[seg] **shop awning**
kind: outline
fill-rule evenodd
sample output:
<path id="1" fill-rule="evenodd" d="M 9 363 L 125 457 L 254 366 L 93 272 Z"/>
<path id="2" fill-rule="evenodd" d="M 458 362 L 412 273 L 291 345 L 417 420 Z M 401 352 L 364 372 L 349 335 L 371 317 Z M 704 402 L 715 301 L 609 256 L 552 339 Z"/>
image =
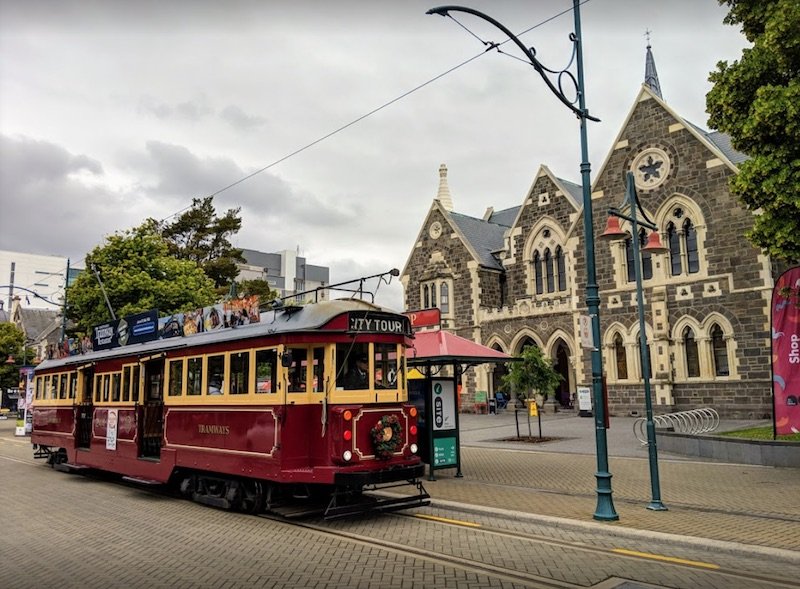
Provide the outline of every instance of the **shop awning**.
<path id="1" fill-rule="evenodd" d="M 410 366 L 416 366 L 428 364 L 447 364 L 454 363 L 463 364 L 500 363 L 514 360 L 514 358 L 504 353 L 482 345 L 447 331 L 438 330 L 434 331 L 422 331 L 415 334 L 412 346 L 407 352 L 407 361 Z"/>

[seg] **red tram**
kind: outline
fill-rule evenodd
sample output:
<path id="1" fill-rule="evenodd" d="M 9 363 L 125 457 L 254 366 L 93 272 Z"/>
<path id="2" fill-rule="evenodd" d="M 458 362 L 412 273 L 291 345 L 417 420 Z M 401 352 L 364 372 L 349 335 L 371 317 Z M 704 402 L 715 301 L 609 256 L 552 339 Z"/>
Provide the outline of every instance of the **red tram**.
<path id="1" fill-rule="evenodd" d="M 212 506 L 249 512 L 280 511 L 299 497 L 324 498 L 326 518 L 371 510 L 387 510 L 426 505 L 429 498 L 420 481 L 425 469 L 418 456 L 416 408 L 408 403 L 405 352 L 412 336 L 408 318 L 359 299 L 339 299 L 260 312 L 260 322 L 183 337 L 175 337 L 45 361 L 36 368 L 32 440 L 37 457 L 45 458 L 60 470 L 73 471 L 87 468 L 111 472 L 144 484 L 172 484 L 186 497 Z M 362 492 L 401 485 L 414 485 L 416 492 L 400 497 L 373 496 Z M 361 370 L 355 379 L 356 359 Z"/>

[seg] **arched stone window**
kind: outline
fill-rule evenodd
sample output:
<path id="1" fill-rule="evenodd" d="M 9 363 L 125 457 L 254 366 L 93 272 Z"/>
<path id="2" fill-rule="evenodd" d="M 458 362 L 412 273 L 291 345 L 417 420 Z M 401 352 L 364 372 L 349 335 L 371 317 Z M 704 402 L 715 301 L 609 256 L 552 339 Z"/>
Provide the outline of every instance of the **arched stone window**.
<path id="1" fill-rule="evenodd" d="M 688 326 L 683 330 L 683 336 L 684 356 L 686 368 L 686 373 L 688 378 L 700 377 L 700 365 L 698 345 L 696 340 L 694 330 Z"/>
<path id="2" fill-rule="evenodd" d="M 443 314 L 449 314 L 449 291 L 447 283 L 443 282 L 440 287 L 440 309 Z"/>
<path id="3" fill-rule="evenodd" d="M 680 237 L 674 223 L 670 222 L 667 226 L 667 238 L 669 250 L 671 273 L 674 276 L 680 275 L 682 270 L 681 253 Z"/>
<path id="4" fill-rule="evenodd" d="M 425 284 L 423 287 L 423 308 L 427 309 L 431 308 L 430 301 L 430 289 L 429 285 Z"/>
<path id="5" fill-rule="evenodd" d="M 542 262 L 541 257 L 538 251 L 534 255 L 533 261 L 535 282 L 535 290 L 536 294 L 543 294 L 543 277 Z"/>
<path id="6" fill-rule="evenodd" d="M 558 279 L 557 280 L 558 285 L 557 286 L 559 291 L 565 291 L 567 287 L 566 286 L 567 277 L 566 276 L 566 267 L 565 258 L 561 246 L 556 247 L 556 267 Z"/>
<path id="7" fill-rule="evenodd" d="M 715 323 L 712 327 L 710 331 L 712 350 L 712 356 L 714 372 L 714 376 L 729 376 L 730 372 L 728 357 L 727 341 L 726 341 L 721 327 Z"/>
<path id="8" fill-rule="evenodd" d="M 687 218 L 683 225 L 684 242 L 685 246 L 684 248 L 686 252 L 688 273 L 691 274 L 698 273 L 700 269 L 697 234 L 691 219 Z"/>
<path id="9" fill-rule="evenodd" d="M 653 274 L 652 254 L 648 251 L 641 250 L 647 244 L 647 235 L 644 229 L 641 229 L 639 233 L 639 250 L 640 252 L 642 280 L 652 279 Z M 627 272 L 628 282 L 635 282 L 634 251 L 630 236 L 625 242 Z"/>
<path id="10" fill-rule="evenodd" d="M 546 277 L 547 292 L 551 293 L 555 291 L 554 268 L 552 256 L 549 248 L 544 251 L 544 263 L 545 267 Z"/>
<path id="11" fill-rule="evenodd" d="M 616 333 L 613 339 L 613 347 L 616 369 L 616 374 L 617 380 L 624 380 L 628 378 L 628 367 L 626 350 L 622 336 L 618 333 Z"/>

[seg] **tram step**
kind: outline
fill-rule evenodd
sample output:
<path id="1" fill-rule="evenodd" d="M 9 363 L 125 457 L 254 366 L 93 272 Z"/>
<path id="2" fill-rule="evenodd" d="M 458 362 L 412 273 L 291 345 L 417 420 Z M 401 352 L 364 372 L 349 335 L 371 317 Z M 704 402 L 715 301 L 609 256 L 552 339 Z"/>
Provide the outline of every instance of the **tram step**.
<path id="1" fill-rule="evenodd" d="M 141 478 L 132 476 L 123 476 L 122 480 L 133 483 L 141 485 L 146 485 L 150 486 L 155 485 L 159 485 L 164 484 L 160 481 L 154 480 Z"/>
<path id="2" fill-rule="evenodd" d="M 53 465 L 53 469 L 63 472 L 70 473 L 90 468 L 84 465 L 79 465 L 67 463 L 58 463 Z"/>

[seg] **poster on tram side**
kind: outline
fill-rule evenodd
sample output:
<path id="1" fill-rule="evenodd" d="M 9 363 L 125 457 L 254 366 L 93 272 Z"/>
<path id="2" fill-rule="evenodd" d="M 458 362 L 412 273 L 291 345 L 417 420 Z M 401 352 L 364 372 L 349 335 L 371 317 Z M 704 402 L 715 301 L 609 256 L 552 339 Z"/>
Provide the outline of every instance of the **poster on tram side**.
<path id="1" fill-rule="evenodd" d="M 800 433 L 800 267 L 795 267 L 783 273 L 776 282 L 773 292 L 771 310 L 772 319 L 771 324 L 774 425 L 776 435 Z"/>

